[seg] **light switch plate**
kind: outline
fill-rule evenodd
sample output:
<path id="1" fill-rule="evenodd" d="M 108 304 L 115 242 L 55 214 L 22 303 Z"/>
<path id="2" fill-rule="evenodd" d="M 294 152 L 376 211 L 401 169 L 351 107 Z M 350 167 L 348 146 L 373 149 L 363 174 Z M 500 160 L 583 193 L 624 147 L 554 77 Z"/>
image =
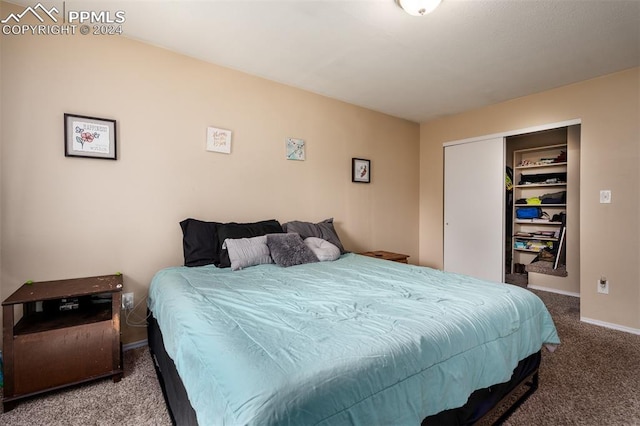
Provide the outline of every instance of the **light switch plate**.
<path id="1" fill-rule="evenodd" d="M 611 190 L 601 190 L 600 193 L 600 203 L 611 203 Z"/>

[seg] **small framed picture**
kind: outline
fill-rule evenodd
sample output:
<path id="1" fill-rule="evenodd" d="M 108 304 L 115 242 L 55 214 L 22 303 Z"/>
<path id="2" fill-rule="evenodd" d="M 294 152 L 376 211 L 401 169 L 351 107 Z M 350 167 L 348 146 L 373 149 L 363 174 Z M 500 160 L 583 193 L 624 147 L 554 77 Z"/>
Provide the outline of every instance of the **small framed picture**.
<path id="1" fill-rule="evenodd" d="M 81 157 L 113 160 L 117 160 L 116 124 L 116 120 L 70 114 L 64 113 L 64 134 L 65 156 L 70 157 Z"/>
<path id="2" fill-rule="evenodd" d="M 305 141 L 301 139 L 291 138 L 286 138 L 286 158 L 289 160 L 298 160 L 305 161 Z"/>
<path id="3" fill-rule="evenodd" d="M 370 183 L 371 179 L 371 167 L 370 160 L 356 158 L 352 158 L 352 182 L 365 183 Z"/>
<path id="4" fill-rule="evenodd" d="M 208 127 L 207 132 L 207 143 L 206 147 L 207 151 L 217 152 L 222 153 L 230 154 L 231 150 L 231 138 L 232 132 L 229 130 L 212 127 Z"/>

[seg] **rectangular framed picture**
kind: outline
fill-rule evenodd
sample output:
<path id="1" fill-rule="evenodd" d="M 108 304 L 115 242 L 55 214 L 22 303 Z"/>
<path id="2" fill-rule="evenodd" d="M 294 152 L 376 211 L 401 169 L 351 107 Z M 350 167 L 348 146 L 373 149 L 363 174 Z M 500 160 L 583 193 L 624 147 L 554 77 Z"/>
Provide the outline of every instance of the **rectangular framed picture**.
<path id="1" fill-rule="evenodd" d="M 286 138 L 286 158 L 289 160 L 296 160 L 305 161 L 305 142 L 303 139 L 291 138 Z"/>
<path id="2" fill-rule="evenodd" d="M 352 182 L 363 183 L 370 183 L 371 179 L 371 164 L 370 160 L 356 158 L 352 158 Z"/>
<path id="3" fill-rule="evenodd" d="M 230 154 L 231 150 L 231 140 L 232 132 L 229 130 L 212 127 L 208 127 L 207 132 L 207 151 L 217 152 L 222 153 Z"/>
<path id="4" fill-rule="evenodd" d="M 64 113 L 64 134 L 65 156 L 70 157 L 78 157 L 117 160 L 116 120 L 79 115 Z"/>

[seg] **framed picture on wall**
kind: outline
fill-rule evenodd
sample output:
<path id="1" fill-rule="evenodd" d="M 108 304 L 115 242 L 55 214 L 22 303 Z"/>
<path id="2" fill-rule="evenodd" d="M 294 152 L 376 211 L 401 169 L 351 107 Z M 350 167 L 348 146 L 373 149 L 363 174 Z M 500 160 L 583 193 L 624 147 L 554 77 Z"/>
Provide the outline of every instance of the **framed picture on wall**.
<path id="1" fill-rule="evenodd" d="M 65 156 L 70 157 L 78 157 L 117 160 L 116 125 L 116 120 L 79 115 L 64 113 L 64 134 Z"/>
<path id="2" fill-rule="evenodd" d="M 370 160 L 356 158 L 352 158 L 352 182 L 363 183 L 370 183 L 371 177 L 371 164 Z"/>
<path id="3" fill-rule="evenodd" d="M 230 130 L 213 127 L 208 127 L 207 132 L 207 141 L 206 150 L 208 151 L 229 154 L 231 153 L 231 141 L 232 133 Z"/>
<path id="4" fill-rule="evenodd" d="M 296 160 L 305 161 L 305 141 L 301 139 L 293 138 L 286 138 L 286 158 L 289 160 Z"/>

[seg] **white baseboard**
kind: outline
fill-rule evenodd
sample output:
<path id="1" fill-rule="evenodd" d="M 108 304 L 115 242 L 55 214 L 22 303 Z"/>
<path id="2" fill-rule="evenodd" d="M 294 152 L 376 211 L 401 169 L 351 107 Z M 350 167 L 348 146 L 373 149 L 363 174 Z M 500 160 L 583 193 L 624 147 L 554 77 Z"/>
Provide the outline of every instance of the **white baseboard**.
<path id="1" fill-rule="evenodd" d="M 625 332 L 637 335 L 640 335 L 640 329 L 637 329 L 616 324 L 610 323 L 589 318 L 580 316 L 580 320 L 583 322 L 603 327 L 616 330 Z"/>
<path id="2" fill-rule="evenodd" d="M 145 340 L 141 340 L 134 342 L 128 343 L 123 345 L 123 351 L 126 351 L 149 345 L 148 344 L 148 339 L 143 339 Z"/>
<path id="3" fill-rule="evenodd" d="M 571 292 L 545 287 L 533 285 L 528 285 L 527 288 L 537 290 L 554 293 L 564 295 L 575 297 L 580 297 L 580 293 Z"/>
<path id="4" fill-rule="evenodd" d="M 616 324 L 593 319 L 581 316 L 580 319 L 583 322 L 598 326 L 616 330 L 629 333 L 631 334 L 640 335 L 640 329 L 637 329 Z M 554 293 L 570 296 L 576 297 L 580 297 L 579 293 L 568 292 L 560 290 L 538 286 L 527 285 L 529 286 L 526 288 Z"/>

